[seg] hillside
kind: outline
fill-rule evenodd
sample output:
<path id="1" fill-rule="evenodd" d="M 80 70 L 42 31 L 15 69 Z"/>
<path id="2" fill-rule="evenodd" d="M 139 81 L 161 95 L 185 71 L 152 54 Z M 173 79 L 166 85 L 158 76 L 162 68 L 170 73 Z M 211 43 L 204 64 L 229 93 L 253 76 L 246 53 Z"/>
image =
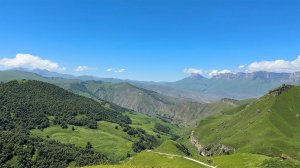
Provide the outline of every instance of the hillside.
<path id="1" fill-rule="evenodd" d="M 58 167 L 77 166 L 109 163 L 113 163 L 140 152 L 146 149 L 153 149 L 167 139 L 178 137 L 179 127 L 170 124 L 154 117 L 152 118 L 131 112 L 126 112 L 126 110 L 118 106 L 102 101 L 98 101 L 74 94 L 54 85 L 42 82 L 29 80 L 20 80 L 0 84 L 0 156 L 0 167 Z M 145 121 L 150 122 L 151 125 L 143 124 Z M 142 122 L 142 126 L 138 125 Z"/>
<path id="2" fill-rule="evenodd" d="M 195 136 L 202 147 L 201 151 L 203 155 L 217 155 L 220 153 L 244 153 L 261 154 L 269 156 L 273 156 L 282 157 L 286 159 L 300 159 L 299 150 L 299 145 L 300 134 L 298 130 L 300 129 L 300 104 L 298 103 L 300 100 L 300 87 L 292 87 L 285 86 L 272 91 L 268 94 L 253 102 L 246 106 L 227 111 L 224 115 L 213 117 L 209 117 L 201 122 L 195 130 Z M 217 145 L 221 143 L 221 147 Z"/>
<path id="3" fill-rule="evenodd" d="M 237 106 L 237 104 L 224 102 L 218 102 L 210 104 L 206 103 L 201 103 L 185 99 L 186 98 L 176 98 L 168 96 L 149 90 L 140 88 L 128 83 L 113 83 L 98 81 L 83 81 L 76 79 L 66 79 L 54 77 L 50 78 L 43 77 L 33 73 L 18 71 L 2 71 L 0 74 L 0 81 L 5 82 L 12 80 L 30 79 L 42 81 L 54 84 L 72 92 L 91 98 L 108 101 L 123 107 L 126 108 L 149 115 L 157 115 L 170 121 L 177 122 L 186 123 L 190 121 L 197 121 L 209 115 L 218 113 L 227 108 L 232 108 Z"/>
<path id="4" fill-rule="evenodd" d="M 83 95 L 87 93 L 97 98 L 110 102 L 112 102 L 120 106 L 139 112 L 149 115 L 157 115 L 165 119 L 176 122 L 181 123 L 186 123 L 190 121 L 196 121 L 201 119 L 209 115 L 220 113 L 221 111 L 239 106 L 239 104 L 225 101 L 221 101 L 209 104 L 210 103 L 200 103 L 176 98 L 163 95 L 156 92 L 136 87 L 128 83 L 110 83 L 98 81 L 84 81 L 86 82 L 74 83 L 70 84 L 70 90 L 76 93 Z"/>

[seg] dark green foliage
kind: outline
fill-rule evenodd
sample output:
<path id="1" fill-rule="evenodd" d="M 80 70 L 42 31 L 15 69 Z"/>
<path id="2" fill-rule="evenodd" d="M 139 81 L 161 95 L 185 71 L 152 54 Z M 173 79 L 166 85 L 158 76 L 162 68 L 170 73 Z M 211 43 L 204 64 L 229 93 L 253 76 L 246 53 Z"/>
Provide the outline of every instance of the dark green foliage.
<path id="1" fill-rule="evenodd" d="M 139 132 L 137 135 L 139 139 L 138 141 L 134 143 L 132 147 L 135 152 L 139 152 L 146 149 L 152 149 L 158 146 L 159 144 L 159 143 L 155 137 L 146 133 L 143 134 Z"/>
<path id="2" fill-rule="evenodd" d="M 175 145 L 178 149 L 184 153 L 186 154 L 184 155 L 191 156 L 191 152 L 190 154 L 188 147 L 187 149 L 183 144 L 175 144 Z"/>
<path id="3" fill-rule="evenodd" d="M 36 128 L 41 130 L 50 126 L 48 117 L 54 115 L 53 124 L 57 124 L 64 128 L 68 128 L 68 124 L 79 126 L 86 126 L 93 129 L 97 129 L 97 121 L 107 121 L 122 124 L 131 124 L 130 118 L 121 113 L 115 109 L 116 105 L 112 105 L 111 108 L 104 107 L 103 104 L 97 102 L 91 99 L 76 95 L 53 85 L 36 81 L 13 81 L 0 85 L 0 167 L 10 167 L 9 161 L 14 158 L 18 167 L 26 168 L 29 167 L 52 167 L 59 168 L 68 167 L 72 161 L 78 166 L 96 164 L 109 162 L 106 156 L 93 150 L 92 144 L 88 143 L 86 148 L 80 148 L 70 144 L 63 144 L 50 140 L 48 135 L 46 140 L 30 137 L 30 130 Z M 84 115 L 85 117 L 78 119 L 75 117 L 78 115 Z M 76 129 L 72 127 L 73 132 Z"/>
<path id="4" fill-rule="evenodd" d="M 77 166 L 88 165 L 98 163 L 106 163 L 108 160 L 103 154 L 97 153 L 91 150 L 88 150 L 76 147 L 73 145 L 66 145 L 55 141 L 43 140 L 39 138 L 30 138 L 28 133 L 24 130 L 18 129 L 7 131 L 4 130 L 0 131 L 0 167 L 8 167 L 7 162 L 13 158 L 13 157 L 17 157 L 17 162 L 18 166 L 23 168 L 36 167 L 50 167 L 61 168 L 68 167 L 70 162 L 75 162 Z"/>
<path id="5" fill-rule="evenodd" d="M 93 147 L 91 143 L 89 142 L 87 142 L 86 149 L 86 150 L 90 151 L 93 150 Z"/>
<path id="6" fill-rule="evenodd" d="M 180 137 L 180 136 L 173 134 L 171 136 L 171 140 L 174 140 L 175 141 L 179 139 Z"/>
<path id="7" fill-rule="evenodd" d="M 262 164 L 261 165 L 262 167 L 267 168 L 276 168 L 274 167 L 279 168 L 299 168 L 300 164 L 292 161 L 283 161 L 278 158 L 274 158 L 270 159 L 264 160 Z"/>
<path id="8" fill-rule="evenodd" d="M 144 130 L 140 128 L 133 128 L 126 124 L 122 124 L 119 126 L 123 127 L 123 131 L 126 132 L 127 132 L 127 134 L 138 138 L 138 141 L 134 142 L 133 146 L 132 147 L 134 152 L 139 152 L 146 149 L 152 149 L 158 146 L 159 144 L 158 140 L 153 136 L 146 133 L 145 130 Z"/>
<path id="9" fill-rule="evenodd" d="M 155 128 L 157 131 L 169 134 L 170 132 L 170 128 L 159 123 L 156 123 L 155 126 Z"/>
<path id="10" fill-rule="evenodd" d="M 66 122 L 61 122 L 60 124 L 63 129 L 67 129 L 68 127 Z"/>
<path id="11" fill-rule="evenodd" d="M 29 129 L 37 128 L 42 129 L 49 126 L 48 116 L 54 116 L 54 124 L 59 124 L 64 128 L 66 128 L 66 124 L 69 124 L 81 126 L 85 125 L 91 128 L 96 128 L 96 121 L 100 121 L 103 120 L 118 123 L 131 123 L 130 118 L 111 108 L 106 108 L 99 103 L 91 99 L 76 95 L 70 92 L 64 90 L 51 84 L 35 81 L 24 81 L 22 82 L 13 81 L 0 85 L 0 110 L 2 111 L 2 115 L 6 117 L 3 119 L 9 121 L 0 121 L 4 124 L 0 127 L 6 127 L 12 125 L 8 122 L 13 118 L 9 117 L 13 115 L 15 123 Z M 81 114 L 88 116 L 86 118 L 76 119 L 75 116 Z"/>

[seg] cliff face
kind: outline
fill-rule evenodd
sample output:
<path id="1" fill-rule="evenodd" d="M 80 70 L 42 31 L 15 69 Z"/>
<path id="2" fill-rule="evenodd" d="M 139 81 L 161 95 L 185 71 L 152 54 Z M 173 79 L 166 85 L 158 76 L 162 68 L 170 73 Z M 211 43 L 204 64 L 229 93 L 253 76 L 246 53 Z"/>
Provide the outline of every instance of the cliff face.
<path id="1" fill-rule="evenodd" d="M 247 73 L 240 72 L 236 73 L 226 73 L 213 76 L 214 79 L 240 79 L 257 80 L 273 81 L 286 82 L 292 82 L 299 81 L 300 79 L 300 72 L 292 73 L 276 73 L 272 72 L 258 71 L 259 72 Z"/>

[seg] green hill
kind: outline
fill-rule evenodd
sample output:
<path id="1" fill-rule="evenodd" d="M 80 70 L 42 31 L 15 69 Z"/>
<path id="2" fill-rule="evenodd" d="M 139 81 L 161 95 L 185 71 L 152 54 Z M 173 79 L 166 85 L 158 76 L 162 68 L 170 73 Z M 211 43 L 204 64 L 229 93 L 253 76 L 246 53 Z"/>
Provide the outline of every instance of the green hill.
<path id="1" fill-rule="evenodd" d="M 212 154 L 227 153 L 223 150 L 232 149 L 227 152 L 261 154 L 269 156 L 273 156 L 282 157 L 286 159 L 300 159 L 299 149 L 300 145 L 300 131 L 300 114 L 300 87 L 292 87 L 284 86 L 280 88 L 272 91 L 268 94 L 242 108 L 241 107 L 234 110 L 230 110 L 223 115 L 213 117 L 209 117 L 201 122 L 195 130 L 195 136 L 203 147 L 202 152 L 207 155 Z"/>
<path id="2" fill-rule="evenodd" d="M 114 163 L 136 153 L 138 153 L 146 149 L 153 149 L 167 139 L 176 138 L 180 128 L 175 125 L 165 122 L 155 117 L 150 118 L 144 115 L 126 111 L 126 109 L 104 101 L 98 101 L 74 94 L 54 85 L 42 82 L 29 80 L 19 80 L 0 84 L 0 167 L 60 167 L 77 166 L 110 163 Z M 150 123 L 143 125 L 145 121 Z"/>

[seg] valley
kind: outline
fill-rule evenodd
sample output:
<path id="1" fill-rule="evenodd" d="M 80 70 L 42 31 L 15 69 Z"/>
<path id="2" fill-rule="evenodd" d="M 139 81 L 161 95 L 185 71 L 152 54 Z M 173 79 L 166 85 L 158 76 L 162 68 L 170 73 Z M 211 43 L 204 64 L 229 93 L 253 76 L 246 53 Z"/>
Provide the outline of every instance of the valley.
<path id="1" fill-rule="evenodd" d="M 299 111 L 298 103 L 300 94 L 298 86 L 287 85 L 271 90 L 260 98 L 237 100 L 229 98 L 224 98 L 212 103 L 202 103 L 188 99 L 168 96 L 152 91 L 137 87 L 129 83 L 120 82 L 114 83 L 100 81 L 58 78 L 41 76 L 31 72 L 13 71 L 0 72 L 2 84 L 0 84 L 1 96 L 1 131 L 3 135 L 22 136 L 30 143 L 31 153 L 19 141 L 15 147 L 8 146 L 9 137 L 0 137 L 6 158 L 1 164 L 8 166 L 19 165 L 23 159 L 36 158 L 22 166 L 29 166 L 50 164 L 52 159 L 56 157 L 52 155 L 46 156 L 41 152 L 46 150 L 54 155 L 55 146 L 60 146 L 74 157 L 68 158 L 64 155 L 60 156 L 59 167 L 66 165 L 72 167 L 94 165 L 89 168 L 116 167 L 185 167 L 189 168 L 198 167 L 220 167 L 224 168 L 239 167 L 298 167 L 300 163 L 298 147 Z M 25 157 L 21 157 L 20 149 L 26 153 Z M 79 157 L 76 151 L 84 151 Z M 18 105 L 14 103 L 17 98 Z M 42 143 L 45 147 L 39 147 Z M 11 152 L 6 152 L 9 148 Z"/>
<path id="2" fill-rule="evenodd" d="M 25 0 L 0 0 L 0 168 L 300 168 L 300 0 Z"/>

